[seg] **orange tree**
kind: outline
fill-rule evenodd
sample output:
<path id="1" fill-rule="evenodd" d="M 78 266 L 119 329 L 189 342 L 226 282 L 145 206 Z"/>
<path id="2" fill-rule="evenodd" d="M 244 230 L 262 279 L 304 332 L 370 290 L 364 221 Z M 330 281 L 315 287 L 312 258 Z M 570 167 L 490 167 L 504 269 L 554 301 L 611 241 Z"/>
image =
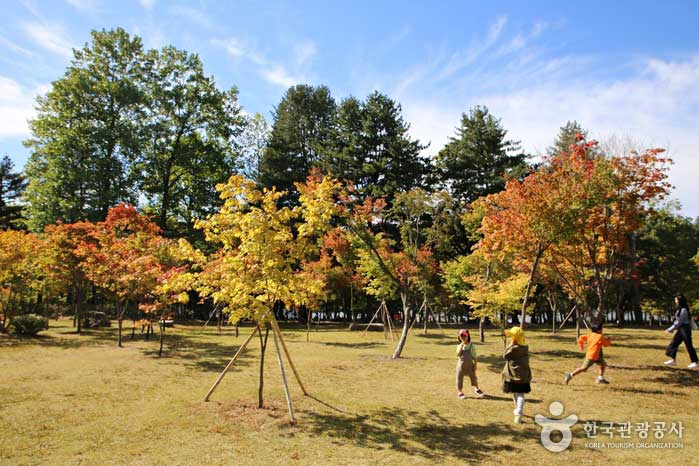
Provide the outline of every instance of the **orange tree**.
<path id="1" fill-rule="evenodd" d="M 629 255 L 631 235 L 640 230 L 652 209 L 651 205 L 666 196 L 670 187 L 666 180 L 667 165 L 672 161 L 659 156 L 663 149 L 651 149 L 641 153 L 634 152 L 624 155 L 605 155 L 597 151 L 596 143 L 582 141 L 573 147 L 570 154 L 554 157 L 551 161 L 551 171 L 560 173 L 577 186 L 576 196 L 568 199 L 568 210 L 575 213 L 569 217 L 572 221 L 572 233 L 567 240 L 554 243 L 544 263 L 560 278 L 561 284 L 571 298 L 579 302 L 585 311 L 600 317 L 606 304 L 610 286 L 619 275 L 623 273 L 624 258 Z"/>
<path id="2" fill-rule="evenodd" d="M 66 291 L 73 299 L 74 314 L 77 327 L 77 333 L 81 333 L 81 323 L 82 305 L 90 283 L 86 275 L 83 262 L 84 258 L 79 252 L 81 244 L 88 242 L 93 238 L 96 226 L 94 223 L 82 221 L 70 224 L 58 223 L 46 226 L 44 230 L 44 238 L 46 246 L 42 257 L 47 275 L 47 280 L 57 289 Z"/>
<path id="3" fill-rule="evenodd" d="M 591 307 L 587 292 L 591 290 L 597 304 L 595 313 L 599 314 L 604 304 L 609 285 L 617 272 L 620 257 L 627 247 L 630 234 L 640 227 L 651 201 L 664 197 L 669 187 L 665 181 L 666 159 L 658 158 L 659 149 L 622 156 L 606 156 L 598 151 L 594 141 L 588 142 L 578 134 L 577 143 L 571 146 L 569 153 L 554 154 L 537 170 L 522 180 L 508 180 L 505 191 L 476 200 L 474 207 L 484 212 L 480 230 L 482 238 L 477 245 L 485 254 L 501 258 L 511 256 L 515 268 L 528 273 L 529 278 L 522 302 L 521 324 L 524 324 L 525 311 L 532 285 L 536 282 L 537 269 L 541 261 L 559 277 L 561 284 L 571 298 L 576 300 L 588 311 Z"/>
<path id="4" fill-rule="evenodd" d="M 132 205 L 122 204 L 109 210 L 106 220 L 98 223 L 88 240 L 82 242 L 77 249 L 78 255 L 83 258 L 82 264 L 87 278 L 109 295 L 115 301 L 118 324 L 118 346 L 122 347 L 122 336 L 123 320 L 129 308 L 129 303 L 138 303 L 147 298 L 149 294 L 157 285 L 161 267 L 154 245 L 157 240 L 159 229 L 149 218 L 141 214 Z"/>

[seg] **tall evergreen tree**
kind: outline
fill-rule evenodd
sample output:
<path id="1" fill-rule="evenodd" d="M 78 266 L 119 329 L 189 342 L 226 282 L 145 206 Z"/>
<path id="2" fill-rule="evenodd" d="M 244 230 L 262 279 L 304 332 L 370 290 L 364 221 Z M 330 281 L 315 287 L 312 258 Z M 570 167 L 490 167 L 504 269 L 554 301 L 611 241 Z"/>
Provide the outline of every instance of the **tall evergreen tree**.
<path id="1" fill-rule="evenodd" d="M 324 86 L 297 85 L 288 89 L 281 101 L 273 113 L 273 122 L 268 144 L 261 161 L 260 182 L 267 187 L 275 186 L 280 190 L 295 191 L 294 183 L 304 181 L 312 167 L 320 164 L 322 155 L 329 145 L 332 133 L 336 104 L 328 88 Z"/>
<path id="2" fill-rule="evenodd" d="M 561 127 L 557 136 L 552 146 L 550 146 L 547 150 L 548 155 L 551 155 L 563 153 L 568 153 L 571 151 L 570 147 L 578 143 L 577 135 L 581 135 L 586 138 L 588 134 L 577 121 L 568 121 L 565 125 Z"/>
<path id="3" fill-rule="evenodd" d="M 23 206 L 17 203 L 26 187 L 26 181 L 22 173 L 14 173 L 14 165 L 11 159 L 6 154 L 0 162 L 0 230 L 15 229 L 21 228 L 23 221 L 22 216 Z"/>
<path id="4" fill-rule="evenodd" d="M 457 130 L 456 136 L 451 138 L 449 143 L 439 152 L 436 158 L 437 176 L 455 198 L 463 202 L 469 203 L 482 196 L 497 192 L 504 188 L 506 173 L 515 176 L 525 171 L 527 167 L 526 162 L 527 156 L 523 153 L 519 142 L 505 139 L 507 132 L 502 126 L 501 121 L 493 116 L 486 107 L 476 106 L 467 113 L 462 114 L 461 126 Z"/>
<path id="5" fill-rule="evenodd" d="M 351 180 L 360 192 L 373 197 L 384 197 L 390 204 L 397 193 L 406 192 L 414 188 L 423 186 L 425 176 L 428 172 L 428 161 L 420 156 L 420 152 L 428 147 L 409 137 L 409 124 L 404 121 L 401 114 L 402 109 L 400 105 L 385 95 L 374 91 L 363 103 L 352 97 L 342 102 L 338 112 L 333 150 L 326 153 L 324 164 L 327 170 L 337 176 Z"/>
<path id="6" fill-rule="evenodd" d="M 36 230 L 59 219 L 70 222 L 82 219 L 93 220 L 104 219 L 110 207 L 122 201 L 133 201 L 135 197 L 132 180 L 127 179 L 125 165 L 140 149 L 135 123 L 142 107 L 143 97 L 140 86 L 142 44 L 138 37 L 132 38 L 122 29 L 107 31 L 92 31 L 92 43 L 74 51 L 74 57 L 64 76 L 53 83 L 50 91 L 38 100 L 38 115 L 30 124 L 33 137 L 24 143 L 32 151 L 25 170 L 29 182 L 26 197 L 29 203 L 30 227 Z"/>

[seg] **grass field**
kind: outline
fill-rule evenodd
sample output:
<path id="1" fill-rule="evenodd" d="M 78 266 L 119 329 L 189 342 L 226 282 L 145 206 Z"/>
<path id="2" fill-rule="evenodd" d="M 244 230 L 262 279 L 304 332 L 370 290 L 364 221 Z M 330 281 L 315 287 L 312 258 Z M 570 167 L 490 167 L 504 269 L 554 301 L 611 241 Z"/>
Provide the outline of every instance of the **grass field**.
<path id="1" fill-rule="evenodd" d="M 264 409 L 256 409 L 259 345 L 256 338 L 221 384 L 208 404 L 201 401 L 205 393 L 251 329 L 243 327 L 237 339 L 229 328 L 219 335 L 214 328 L 182 324 L 168 330 L 164 357 L 157 358 L 158 341 L 126 340 L 124 349 L 115 347 L 115 329 L 93 330 L 80 337 L 74 334 L 69 320 L 51 321 L 51 329 L 35 340 L 0 336 L 0 464 L 180 464 L 184 465 L 247 464 L 513 464 L 530 465 L 588 464 L 699 465 L 699 371 L 682 370 L 689 362 L 684 348 L 679 351 L 679 368 L 663 368 L 663 350 L 670 337 L 660 330 L 607 328 L 615 343 L 607 352 L 609 386 L 597 386 L 592 371 L 575 378 L 569 386 L 563 385 L 563 372 L 578 366 L 582 357 L 571 329 L 554 336 L 543 330 L 528 331 L 534 382 L 526 403 L 524 425 L 512 424 L 512 400 L 500 391 L 502 341 L 494 330 L 487 332 L 486 343 L 480 346 L 479 380 L 488 398 L 457 399 L 453 381 L 455 332 L 410 335 L 402 360 L 390 360 L 393 344 L 380 335 L 325 328 L 312 333 L 309 343 L 302 329 L 283 329 L 291 354 L 311 397 L 304 397 L 286 366 L 299 423 L 290 426 L 271 334 L 267 355 Z M 565 407 L 564 416 L 574 413 L 581 419 L 573 428 L 573 444 L 563 453 L 550 453 L 540 445 L 540 427 L 532 420 L 535 414 L 547 415 L 550 402 L 559 400 Z M 595 439 L 586 440 L 582 421 L 625 423 L 682 422 L 685 430 L 681 439 L 674 433 L 655 441 L 652 430 L 645 441 L 632 431 L 630 440 L 601 434 Z M 595 440 L 606 442 L 682 442 L 682 448 L 666 449 L 619 448 L 589 449 L 584 443 Z"/>

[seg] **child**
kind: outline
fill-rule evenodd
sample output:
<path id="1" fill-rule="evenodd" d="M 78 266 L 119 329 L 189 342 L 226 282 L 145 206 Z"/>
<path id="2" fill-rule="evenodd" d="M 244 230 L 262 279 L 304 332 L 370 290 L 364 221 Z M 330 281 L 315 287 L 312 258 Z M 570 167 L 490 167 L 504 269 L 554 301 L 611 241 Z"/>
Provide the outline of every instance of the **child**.
<path id="1" fill-rule="evenodd" d="M 466 397 L 463 392 L 463 380 L 465 375 L 469 376 L 472 388 L 474 386 L 474 391 L 479 398 L 485 395 L 478 386 L 476 374 L 477 362 L 477 355 L 476 346 L 471 341 L 469 330 L 463 329 L 458 331 L 459 342 L 456 353 L 458 358 L 456 368 L 457 395 L 459 399 L 465 399 Z"/>
<path id="2" fill-rule="evenodd" d="M 576 369 L 572 372 L 565 372 L 565 383 L 568 384 L 574 376 L 586 371 L 594 364 L 599 365 L 599 375 L 596 381 L 599 384 L 606 384 L 610 383 L 604 377 L 604 373 L 607 366 L 603 354 L 603 347 L 607 347 L 611 345 L 611 340 L 603 336 L 602 331 L 602 323 L 596 323 L 592 326 L 590 335 L 583 335 L 579 338 L 578 343 L 581 350 L 584 350 L 584 343 L 587 342 L 587 351 L 582 366 Z"/>
<path id="3" fill-rule="evenodd" d="M 529 364 L 529 358 L 528 347 L 526 344 L 524 332 L 520 327 L 514 326 L 510 329 L 505 331 L 505 335 L 511 338 L 511 342 L 506 348 L 503 356 L 506 361 L 505 367 L 502 372 L 503 386 L 503 392 L 512 394 L 515 407 L 514 412 L 514 424 L 521 424 L 524 404 L 524 394 L 530 392 L 531 372 Z"/>

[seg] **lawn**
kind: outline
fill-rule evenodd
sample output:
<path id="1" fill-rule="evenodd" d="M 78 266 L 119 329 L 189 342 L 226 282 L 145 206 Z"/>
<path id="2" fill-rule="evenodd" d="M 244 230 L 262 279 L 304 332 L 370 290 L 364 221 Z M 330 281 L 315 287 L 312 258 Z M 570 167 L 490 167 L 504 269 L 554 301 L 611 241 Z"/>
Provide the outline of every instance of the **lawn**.
<path id="1" fill-rule="evenodd" d="M 477 400 L 469 389 L 466 401 L 457 399 L 453 381 L 455 329 L 410 335 L 402 360 L 390 360 L 393 344 L 378 333 L 351 332 L 338 328 L 323 328 L 311 334 L 309 343 L 301 328 L 282 328 L 292 356 L 310 396 L 304 397 L 286 366 L 299 423 L 290 426 L 271 333 L 265 375 L 265 409 L 256 409 L 259 345 L 256 338 L 207 403 L 201 399 L 251 329 L 243 327 L 237 339 L 229 327 L 221 334 L 200 324 L 180 325 L 168 330 L 163 358 L 157 356 L 158 342 L 126 336 L 124 349 L 115 347 L 115 328 L 88 331 L 84 336 L 74 335 L 70 320 L 51 321 L 51 328 L 36 339 L 19 339 L 0 335 L 0 464 L 203 464 L 398 464 L 599 464 L 680 465 L 697 464 L 699 453 L 699 372 L 683 369 L 689 362 L 684 348 L 680 349 L 678 369 L 662 367 L 663 350 L 670 337 L 659 329 L 607 329 L 615 344 L 606 351 L 609 386 L 596 385 L 592 370 L 563 385 L 563 373 L 581 363 L 582 355 L 574 343 L 574 330 L 555 335 L 544 329 L 528 331 L 534 377 L 522 425 L 512 424 L 512 401 L 500 391 L 502 341 L 495 330 L 486 332 L 486 343 L 480 346 L 479 380 L 488 397 Z M 540 445 L 540 429 L 532 417 L 537 414 L 547 415 L 552 401 L 562 402 L 565 416 L 573 413 L 581 419 L 573 428 L 573 444 L 563 453 L 550 453 Z M 586 439 L 583 421 L 626 423 L 683 422 L 683 438 L 667 432 L 663 440 L 655 440 L 652 428 L 646 441 L 632 430 L 630 440 L 599 433 L 596 439 Z M 585 444 L 594 440 L 604 442 L 682 442 L 681 449 L 624 448 L 588 449 Z"/>

